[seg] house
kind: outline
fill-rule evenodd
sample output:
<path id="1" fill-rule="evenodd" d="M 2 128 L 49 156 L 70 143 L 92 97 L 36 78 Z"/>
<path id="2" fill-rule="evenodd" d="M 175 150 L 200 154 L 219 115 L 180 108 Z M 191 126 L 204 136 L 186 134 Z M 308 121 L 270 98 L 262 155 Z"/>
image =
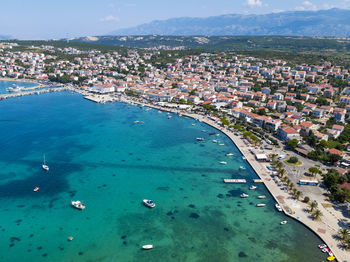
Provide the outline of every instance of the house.
<path id="1" fill-rule="evenodd" d="M 276 131 L 282 123 L 282 121 L 278 119 L 269 119 L 265 121 L 265 123 L 264 127 L 269 130 L 272 131 Z"/>
<path id="2" fill-rule="evenodd" d="M 301 127 L 301 132 L 306 135 L 310 135 L 309 134 L 311 130 L 313 133 L 318 129 L 318 126 L 317 125 L 312 123 L 312 122 L 303 121 L 300 123 Z"/>
<path id="3" fill-rule="evenodd" d="M 318 118 L 322 118 L 324 115 L 324 110 L 322 109 L 318 108 L 312 111 L 312 115 Z"/>
<path id="4" fill-rule="evenodd" d="M 295 139 L 293 138 L 300 140 L 300 138 L 299 134 L 294 128 L 287 126 L 280 126 L 277 131 L 277 135 L 283 140 L 287 142 L 291 139 Z"/>
<path id="5" fill-rule="evenodd" d="M 329 154 L 338 155 L 342 157 L 344 156 L 344 153 L 341 151 L 337 149 L 333 148 L 331 149 L 326 149 L 325 152 L 327 152 Z"/>
<path id="6" fill-rule="evenodd" d="M 110 93 L 115 91 L 115 88 L 113 84 L 107 83 L 105 84 L 97 84 L 93 85 L 90 89 L 91 92 L 103 94 Z"/>
<path id="7" fill-rule="evenodd" d="M 323 140 L 328 141 L 328 135 L 321 133 L 316 131 L 315 133 L 314 131 L 315 138 L 316 136 L 317 141 Z"/>
<path id="8" fill-rule="evenodd" d="M 339 100 L 339 103 L 343 103 L 347 105 L 349 105 L 350 103 L 350 96 L 341 96 Z"/>

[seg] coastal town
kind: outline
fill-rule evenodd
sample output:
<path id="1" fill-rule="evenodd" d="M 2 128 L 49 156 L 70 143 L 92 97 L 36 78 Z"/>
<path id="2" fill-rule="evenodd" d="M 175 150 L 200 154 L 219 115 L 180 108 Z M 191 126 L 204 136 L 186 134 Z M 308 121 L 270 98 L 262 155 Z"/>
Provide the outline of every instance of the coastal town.
<path id="1" fill-rule="evenodd" d="M 350 247 L 350 211 L 350 69 L 325 61 L 320 61 L 316 64 L 296 64 L 280 59 L 265 59 L 228 52 L 204 52 L 193 54 L 183 53 L 179 50 L 168 51 L 164 53 L 158 50 L 141 50 L 131 49 L 124 51 L 103 52 L 96 49 L 81 50 L 73 47 L 61 48 L 47 45 L 24 47 L 19 51 L 21 44 L 9 42 L 0 42 L 0 80 L 17 81 L 32 81 L 42 88 L 49 86 L 54 88 L 36 90 L 32 89 L 0 94 L 0 99 L 6 99 L 15 96 L 35 93 L 68 90 L 83 94 L 85 98 L 98 102 L 121 101 L 168 111 L 194 118 L 207 123 L 224 132 L 237 146 L 287 215 L 296 219 L 311 229 L 325 241 L 339 261 L 347 261 Z"/>

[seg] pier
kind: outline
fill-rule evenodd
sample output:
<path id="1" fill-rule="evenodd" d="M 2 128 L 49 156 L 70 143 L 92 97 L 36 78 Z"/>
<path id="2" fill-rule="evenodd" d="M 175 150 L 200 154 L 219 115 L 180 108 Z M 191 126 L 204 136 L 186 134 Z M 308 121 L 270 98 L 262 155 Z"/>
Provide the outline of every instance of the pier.
<path id="1" fill-rule="evenodd" d="M 246 179 L 224 179 L 224 183 L 246 183 Z"/>

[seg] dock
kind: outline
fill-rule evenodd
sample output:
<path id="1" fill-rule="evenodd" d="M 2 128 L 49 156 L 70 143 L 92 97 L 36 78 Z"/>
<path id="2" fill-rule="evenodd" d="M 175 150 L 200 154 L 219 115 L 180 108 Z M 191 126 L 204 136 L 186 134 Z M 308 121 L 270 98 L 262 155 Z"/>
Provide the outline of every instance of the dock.
<path id="1" fill-rule="evenodd" d="M 224 179 L 224 183 L 246 183 L 246 179 Z"/>

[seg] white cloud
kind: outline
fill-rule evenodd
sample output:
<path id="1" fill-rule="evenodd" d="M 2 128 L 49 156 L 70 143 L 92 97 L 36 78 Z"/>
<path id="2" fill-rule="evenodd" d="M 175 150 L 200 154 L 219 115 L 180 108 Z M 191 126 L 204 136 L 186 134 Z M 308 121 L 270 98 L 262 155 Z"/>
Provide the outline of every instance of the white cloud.
<path id="1" fill-rule="evenodd" d="M 304 1 L 302 4 L 302 6 L 299 6 L 294 9 L 300 11 L 308 10 L 312 10 L 314 11 L 319 9 L 318 7 L 311 2 L 309 1 Z"/>
<path id="2" fill-rule="evenodd" d="M 117 17 L 112 15 L 109 15 L 100 19 L 101 22 L 118 22 L 121 20 Z"/>
<path id="3" fill-rule="evenodd" d="M 303 4 L 305 6 L 312 6 L 313 4 L 309 1 L 304 1 Z"/>
<path id="4" fill-rule="evenodd" d="M 260 0 L 247 0 L 247 5 L 251 7 L 261 7 L 262 5 L 262 1 Z"/>

